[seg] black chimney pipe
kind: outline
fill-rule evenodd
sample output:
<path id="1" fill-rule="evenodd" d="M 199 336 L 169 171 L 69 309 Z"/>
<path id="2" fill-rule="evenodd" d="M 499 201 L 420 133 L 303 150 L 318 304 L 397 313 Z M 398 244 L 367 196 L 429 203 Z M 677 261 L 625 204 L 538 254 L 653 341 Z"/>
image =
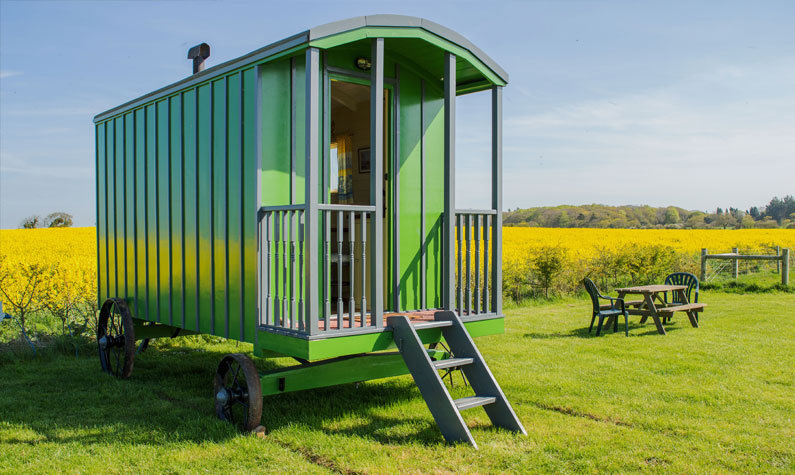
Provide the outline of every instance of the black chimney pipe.
<path id="1" fill-rule="evenodd" d="M 193 75 L 203 70 L 205 61 L 210 55 L 210 46 L 206 43 L 202 43 L 189 49 L 188 53 L 187 58 L 193 60 Z"/>

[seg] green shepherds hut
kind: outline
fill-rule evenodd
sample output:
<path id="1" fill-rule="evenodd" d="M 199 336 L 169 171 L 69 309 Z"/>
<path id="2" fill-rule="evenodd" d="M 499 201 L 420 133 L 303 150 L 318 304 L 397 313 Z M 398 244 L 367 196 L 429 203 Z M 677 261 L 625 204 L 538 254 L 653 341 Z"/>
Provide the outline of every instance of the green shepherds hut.
<path id="1" fill-rule="evenodd" d="M 411 373 L 446 439 L 474 443 L 460 412 L 482 405 L 495 425 L 525 432 L 471 338 L 503 332 L 501 264 L 502 91 L 508 74 L 481 50 L 454 31 L 422 18 L 375 14 L 313 28 L 205 70 L 96 116 L 98 296 L 102 305 L 98 335 L 102 369 L 123 378 L 131 375 L 135 357 L 152 338 L 204 333 L 252 343 L 257 357 L 292 356 L 299 365 L 260 375 L 247 355 L 229 355 L 220 362 L 214 385 L 216 414 L 249 430 L 260 424 L 262 396 Z M 457 209 L 455 195 L 455 96 L 483 92 L 491 95 L 492 204 L 490 210 Z M 459 400 L 451 399 L 438 370 L 462 369 L 476 394 Z M 209 55 L 209 46 L 201 45 L 190 52 L 196 65 Z"/>

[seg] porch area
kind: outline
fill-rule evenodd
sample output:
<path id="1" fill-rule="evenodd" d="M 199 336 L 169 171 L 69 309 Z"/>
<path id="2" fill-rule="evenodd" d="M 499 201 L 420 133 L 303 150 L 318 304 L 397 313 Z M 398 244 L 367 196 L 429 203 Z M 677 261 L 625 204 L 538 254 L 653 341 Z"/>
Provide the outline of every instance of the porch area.
<path id="1" fill-rule="evenodd" d="M 444 76 L 439 80 L 440 106 L 434 112 L 440 119 L 438 148 L 428 148 L 422 130 L 417 145 L 420 175 L 417 219 L 412 220 L 418 239 L 406 240 L 399 227 L 406 226 L 399 193 L 401 180 L 409 180 L 400 158 L 405 156 L 400 138 L 411 125 L 401 107 L 401 63 L 385 51 L 385 38 L 369 38 L 369 75 L 328 65 L 326 51 L 310 47 L 305 52 L 305 136 L 295 140 L 305 140 L 301 204 L 261 206 L 258 211 L 258 329 L 262 332 L 308 340 L 390 331 L 386 317 L 404 315 L 412 322 L 432 321 L 436 311 L 452 310 L 466 322 L 502 318 L 502 139 L 502 85 L 472 87 L 455 81 L 463 61 L 450 51 L 438 50 L 444 64 Z M 331 81 L 343 81 L 350 78 L 369 88 L 369 140 L 368 144 L 369 201 L 343 204 L 336 199 L 337 190 L 332 190 L 333 181 L 330 148 L 335 130 L 343 130 L 339 120 L 334 124 L 331 117 Z M 457 209 L 455 195 L 455 95 L 485 91 L 491 94 L 491 207 L 487 209 Z M 434 193 L 439 207 L 434 216 L 426 213 L 427 194 Z M 438 178 L 428 179 L 424 172 L 430 165 L 439 168 Z M 429 93 L 424 78 L 416 91 L 423 98 Z M 395 67 L 392 77 L 384 77 L 385 60 Z M 423 105 L 422 98 L 419 109 L 419 125 L 425 124 Z M 407 254 L 417 272 L 406 272 Z"/>

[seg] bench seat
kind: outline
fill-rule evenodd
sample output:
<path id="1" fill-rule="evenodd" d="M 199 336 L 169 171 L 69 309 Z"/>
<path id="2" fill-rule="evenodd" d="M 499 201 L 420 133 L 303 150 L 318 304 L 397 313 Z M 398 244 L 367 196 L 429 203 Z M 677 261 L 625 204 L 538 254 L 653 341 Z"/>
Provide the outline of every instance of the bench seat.
<path id="1" fill-rule="evenodd" d="M 691 304 L 678 305 L 666 307 L 658 309 L 658 313 L 673 313 L 679 311 L 692 311 L 696 312 L 703 311 L 706 306 L 706 303 L 689 303 Z"/>

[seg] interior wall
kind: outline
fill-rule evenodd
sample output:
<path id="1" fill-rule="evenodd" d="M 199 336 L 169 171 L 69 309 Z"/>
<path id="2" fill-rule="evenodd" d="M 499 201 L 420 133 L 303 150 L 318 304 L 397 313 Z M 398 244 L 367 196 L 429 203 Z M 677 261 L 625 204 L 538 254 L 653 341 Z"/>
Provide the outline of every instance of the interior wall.
<path id="1" fill-rule="evenodd" d="M 335 104 L 332 98 L 332 113 L 333 131 L 337 137 L 346 134 L 351 135 L 353 154 L 353 177 L 354 205 L 370 205 L 370 172 L 360 172 L 359 153 L 361 149 L 370 147 L 370 135 L 369 87 L 361 86 L 367 94 L 366 100 L 358 103 L 354 111 L 340 104 Z M 336 177 L 330 177 L 332 187 L 336 187 Z M 332 203 L 337 203 L 336 194 L 331 195 Z M 332 95 L 335 90 L 334 82 L 332 82 Z M 332 137 L 330 142 L 334 144 L 336 137 Z"/>

